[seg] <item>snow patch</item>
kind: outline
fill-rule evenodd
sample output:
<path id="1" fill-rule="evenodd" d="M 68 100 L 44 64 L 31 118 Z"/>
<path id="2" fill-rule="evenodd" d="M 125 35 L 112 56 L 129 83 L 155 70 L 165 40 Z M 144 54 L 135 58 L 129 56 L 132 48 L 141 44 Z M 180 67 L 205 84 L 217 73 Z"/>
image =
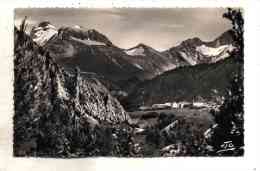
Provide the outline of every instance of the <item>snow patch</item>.
<path id="1" fill-rule="evenodd" d="M 144 52 L 144 48 L 142 47 L 136 47 L 138 48 L 128 49 L 130 50 L 125 50 L 125 53 L 131 56 L 145 56 Z"/>
<path id="2" fill-rule="evenodd" d="M 181 51 L 179 52 L 184 59 L 190 64 L 192 65 L 196 65 L 198 63 L 195 61 L 191 58 L 186 55 L 187 54 L 183 52 Z"/>
<path id="3" fill-rule="evenodd" d="M 207 45 L 203 45 L 196 47 L 196 51 L 197 51 L 206 56 L 207 57 L 217 56 L 221 54 L 222 53 L 226 53 L 222 55 L 222 58 L 228 57 L 229 56 L 228 52 L 230 52 L 235 48 L 231 45 L 223 45 L 216 48 L 205 46 Z"/>
<path id="4" fill-rule="evenodd" d="M 96 41 L 88 39 L 82 39 L 84 40 L 80 39 L 79 39 L 75 37 L 71 36 L 71 39 L 79 42 L 85 44 L 89 46 L 94 45 L 100 45 L 105 46 L 105 44 L 101 42 Z"/>
<path id="5" fill-rule="evenodd" d="M 33 30 L 34 31 L 33 40 L 35 42 L 40 46 L 42 46 L 46 44 L 48 40 L 54 36 L 54 35 L 58 33 L 58 32 L 55 27 L 49 24 L 47 26 L 43 27 L 38 27 Z"/>
<path id="6" fill-rule="evenodd" d="M 135 64 L 133 65 L 142 70 L 144 70 L 143 67 L 138 64 Z"/>
<path id="7" fill-rule="evenodd" d="M 58 91 L 58 96 L 63 99 L 68 100 L 68 95 L 63 86 L 62 85 L 61 81 L 59 77 L 57 77 L 57 81 Z"/>
<path id="8" fill-rule="evenodd" d="M 164 66 L 162 67 L 163 71 L 168 71 L 176 68 L 176 65 L 171 63 L 166 66 Z"/>
<path id="9" fill-rule="evenodd" d="M 78 25 L 74 25 L 74 28 L 77 29 L 82 29 L 82 27 Z"/>

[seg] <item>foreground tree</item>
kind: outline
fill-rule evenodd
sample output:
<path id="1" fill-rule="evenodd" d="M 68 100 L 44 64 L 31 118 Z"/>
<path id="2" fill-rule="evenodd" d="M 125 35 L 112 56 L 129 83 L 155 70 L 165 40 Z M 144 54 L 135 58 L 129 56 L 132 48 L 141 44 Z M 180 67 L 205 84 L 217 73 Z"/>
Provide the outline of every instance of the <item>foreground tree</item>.
<path id="1" fill-rule="evenodd" d="M 22 22 L 20 29 L 14 27 L 14 112 L 13 123 L 14 127 L 13 142 L 13 155 L 17 157 L 54 157 L 67 158 L 97 156 L 129 156 L 132 129 L 128 122 L 129 117 L 116 99 L 112 97 L 103 85 L 95 79 L 83 79 L 78 68 L 73 72 L 66 71 L 65 69 L 56 63 L 47 50 L 43 47 L 38 46 L 26 32 L 26 17 Z"/>
<path id="2" fill-rule="evenodd" d="M 223 104 L 220 108 L 218 112 L 213 112 L 216 124 L 210 129 L 205 133 L 206 141 L 212 148 L 210 155 L 243 155 L 244 137 L 244 112 L 243 108 L 244 102 L 244 90 L 243 83 L 244 77 L 243 78 L 244 45 L 244 41 L 243 37 L 244 27 L 244 22 L 242 14 L 240 10 L 234 9 L 229 8 L 227 12 L 223 14 L 223 17 L 228 19 L 232 22 L 234 35 L 233 34 L 235 42 L 234 45 L 237 48 L 230 54 L 240 66 L 238 70 L 234 73 L 231 73 L 233 77 L 228 88 L 226 92 L 225 99 Z"/>

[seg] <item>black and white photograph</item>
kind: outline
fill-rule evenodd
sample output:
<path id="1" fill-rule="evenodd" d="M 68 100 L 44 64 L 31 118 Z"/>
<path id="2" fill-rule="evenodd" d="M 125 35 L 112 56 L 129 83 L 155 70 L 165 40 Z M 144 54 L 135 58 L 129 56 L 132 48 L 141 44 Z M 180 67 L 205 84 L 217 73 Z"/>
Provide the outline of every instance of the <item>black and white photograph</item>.
<path id="1" fill-rule="evenodd" d="M 244 8 L 199 8 L 18 8 L 14 9 L 13 85 L 13 157 L 61 158 L 118 157 L 134 158 L 169 157 L 242 157 L 246 152 L 244 140 L 244 123 Z"/>

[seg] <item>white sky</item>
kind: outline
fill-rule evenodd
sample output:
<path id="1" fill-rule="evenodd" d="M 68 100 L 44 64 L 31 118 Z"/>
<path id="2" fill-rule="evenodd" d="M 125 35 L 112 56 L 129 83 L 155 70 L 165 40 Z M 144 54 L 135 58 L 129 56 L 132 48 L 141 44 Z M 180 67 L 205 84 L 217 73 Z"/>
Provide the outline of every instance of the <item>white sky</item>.
<path id="1" fill-rule="evenodd" d="M 225 31 L 231 28 L 230 22 L 222 17 L 222 14 L 227 10 L 223 8 L 166 8 L 156 8 L 144 9 L 140 8 L 136 9 L 132 8 L 121 8 L 99 9 L 88 9 L 84 8 L 78 9 L 53 8 L 45 9 L 28 8 L 26 9 L 15 9 L 15 23 L 18 24 L 24 16 L 27 16 L 29 21 L 30 26 L 35 25 L 42 21 L 50 21 L 55 27 L 79 25 L 84 27 L 87 29 L 95 29 L 107 36 L 114 44 L 122 48 L 130 48 L 140 43 L 146 44 L 158 50 L 164 50 L 174 46 L 184 40 L 189 38 L 198 37 L 205 41 L 213 40 Z"/>

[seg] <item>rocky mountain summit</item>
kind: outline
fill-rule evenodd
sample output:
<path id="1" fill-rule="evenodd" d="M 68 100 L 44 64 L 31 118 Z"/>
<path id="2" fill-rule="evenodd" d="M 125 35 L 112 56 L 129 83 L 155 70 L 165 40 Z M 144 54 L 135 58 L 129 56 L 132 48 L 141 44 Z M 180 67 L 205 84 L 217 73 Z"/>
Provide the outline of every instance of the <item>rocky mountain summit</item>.
<path id="1" fill-rule="evenodd" d="M 194 65 L 195 65 L 203 63 L 215 63 L 226 58 L 230 56 L 230 54 L 234 49 L 234 37 L 233 39 L 234 33 L 230 30 L 225 32 L 214 40 L 209 42 L 202 41 L 201 39 L 197 37 L 190 39 L 188 39 L 182 42 L 177 46 L 175 46 L 163 52 L 166 56 L 175 62 L 177 66 Z"/>
<path id="2" fill-rule="evenodd" d="M 56 60 L 58 64 L 62 65 L 66 69 L 72 69 L 78 66 L 82 72 L 86 72 L 95 73 L 104 76 L 108 79 L 112 81 L 122 80 L 127 79 L 134 76 L 142 70 L 129 63 L 127 59 L 127 55 L 119 48 L 113 45 L 111 41 L 102 34 L 97 31 L 93 29 L 88 30 L 80 27 L 61 27 L 53 37 L 49 39 L 43 47 L 48 50 L 50 54 L 50 56 Z"/>
<path id="3" fill-rule="evenodd" d="M 92 29 L 85 31 L 82 27 L 75 25 L 77 26 L 71 27 L 65 27 L 57 28 L 48 21 L 43 21 L 38 24 L 38 25 L 33 27 L 30 34 L 33 39 L 33 41 L 37 43 L 40 46 L 44 46 L 54 35 L 58 36 L 62 39 L 67 39 L 71 36 L 78 39 L 84 39 L 93 41 L 100 42 L 109 46 L 113 46 L 112 42 L 110 42 L 106 36 L 93 29 Z"/>
<path id="4" fill-rule="evenodd" d="M 40 23 L 39 24 L 37 27 L 35 25 L 32 29 L 30 33 L 31 38 L 32 36 L 33 41 L 37 43 L 40 46 L 44 46 L 49 40 L 50 39 L 55 35 L 59 32 L 58 31 L 50 22 L 46 21 Z"/>

